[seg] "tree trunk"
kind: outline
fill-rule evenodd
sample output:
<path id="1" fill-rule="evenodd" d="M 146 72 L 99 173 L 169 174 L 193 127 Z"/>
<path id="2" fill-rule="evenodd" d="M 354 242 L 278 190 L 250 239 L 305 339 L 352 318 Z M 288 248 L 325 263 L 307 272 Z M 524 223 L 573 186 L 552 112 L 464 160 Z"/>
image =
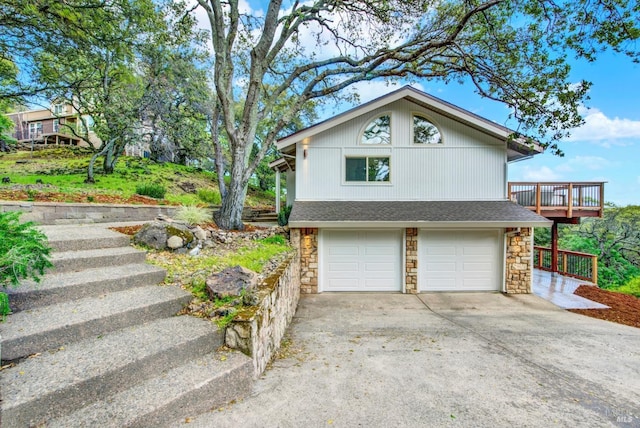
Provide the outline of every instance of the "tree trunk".
<path id="1" fill-rule="evenodd" d="M 220 228 L 228 230 L 244 230 L 244 225 L 242 221 L 242 216 L 247 189 L 247 182 L 242 180 L 239 176 L 236 180 L 233 176 L 230 183 L 227 187 L 225 197 L 223 198 L 221 208 L 214 216 L 214 220 Z"/>
<path id="2" fill-rule="evenodd" d="M 96 161 L 98 157 L 104 154 L 108 149 L 112 142 L 108 142 L 103 146 L 101 150 L 93 154 L 90 160 L 87 171 L 87 178 L 85 179 L 85 183 L 95 183 L 94 172 L 94 166 Z"/>
<path id="3" fill-rule="evenodd" d="M 106 152 L 103 159 L 103 173 L 106 174 L 112 174 L 114 170 L 114 146 L 116 145 L 111 145 L 111 146 Z"/>

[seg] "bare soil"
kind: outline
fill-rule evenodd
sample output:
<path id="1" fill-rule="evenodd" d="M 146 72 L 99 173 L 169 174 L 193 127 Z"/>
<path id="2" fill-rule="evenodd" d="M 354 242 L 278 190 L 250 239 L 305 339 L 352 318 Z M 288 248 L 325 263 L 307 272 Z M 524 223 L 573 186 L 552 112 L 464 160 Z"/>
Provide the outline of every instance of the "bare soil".
<path id="1" fill-rule="evenodd" d="M 575 290 L 574 294 L 605 305 L 609 306 L 611 309 L 575 309 L 569 311 L 576 313 L 596 318 L 630 326 L 640 328 L 640 299 L 634 296 L 622 293 L 602 289 L 597 287 L 582 285 Z"/>

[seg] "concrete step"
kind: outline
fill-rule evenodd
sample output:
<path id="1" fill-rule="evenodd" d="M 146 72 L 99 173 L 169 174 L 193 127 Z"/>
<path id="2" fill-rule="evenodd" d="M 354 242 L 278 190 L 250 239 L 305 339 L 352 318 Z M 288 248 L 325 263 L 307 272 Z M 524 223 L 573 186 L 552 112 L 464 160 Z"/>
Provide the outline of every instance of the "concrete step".
<path id="1" fill-rule="evenodd" d="M 211 322 L 186 316 L 168 318 L 132 327 L 69 345 L 63 349 L 24 360 L 16 366 L 2 371 L 0 378 L 2 427 L 7 428 L 40 425 L 51 419 L 64 416 L 99 400 L 109 401 L 109 397 L 124 391 L 155 377 L 160 373 L 176 368 L 211 352 L 223 344 L 222 335 Z M 148 400 L 161 400 L 161 397 L 145 394 Z"/>
<path id="2" fill-rule="evenodd" d="M 8 317 L 2 328 L 2 360 L 12 360 L 52 349 L 87 338 L 96 337 L 126 327 L 173 315 L 192 299 L 192 295 L 177 287 L 150 285 L 92 297 L 40 307 L 16 313 Z"/>
<path id="3" fill-rule="evenodd" d="M 78 226 L 41 226 L 40 229 L 46 235 L 53 250 L 59 252 L 88 250 L 92 249 L 122 247 L 130 245 L 130 237 L 126 235 L 101 227 L 84 225 L 86 226 L 76 225 Z"/>
<path id="4" fill-rule="evenodd" d="M 276 221 L 277 221 L 278 217 L 276 214 L 264 214 L 262 215 L 261 215 L 254 217 L 253 221 L 257 222 Z"/>
<path id="5" fill-rule="evenodd" d="M 120 266 L 94 268 L 76 272 L 67 272 L 46 274 L 38 284 L 32 281 L 25 281 L 17 288 L 8 290 L 11 308 L 15 312 L 58 303 L 127 289 L 141 286 L 160 283 L 164 280 L 166 273 L 163 269 L 149 264 L 129 264 Z"/>
<path id="6" fill-rule="evenodd" d="M 165 371 L 159 375 L 105 400 L 100 400 L 67 416 L 46 422 L 47 428 L 92 427 L 158 427 L 167 426 L 168 422 L 177 422 L 223 405 L 234 399 L 249 395 L 252 383 L 252 360 L 243 354 L 236 352 L 213 352 L 174 369 Z"/>
<path id="7" fill-rule="evenodd" d="M 121 247 L 119 248 L 110 248 L 90 250 L 55 252 L 51 255 L 51 260 L 54 266 L 52 272 L 61 273 L 59 272 L 79 271 L 85 269 L 90 269 L 111 266 L 125 265 L 135 263 L 145 263 L 146 253 L 131 247 Z"/>

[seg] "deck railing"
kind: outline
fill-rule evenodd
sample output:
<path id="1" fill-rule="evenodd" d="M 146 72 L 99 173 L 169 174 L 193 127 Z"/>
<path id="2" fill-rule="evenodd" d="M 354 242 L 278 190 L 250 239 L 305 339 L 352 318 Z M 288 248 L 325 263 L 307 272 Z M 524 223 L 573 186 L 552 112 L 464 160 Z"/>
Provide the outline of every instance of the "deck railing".
<path id="1" fill-rule="evenodd" d="M 592 254 L 562 250 L 558 250 L 558 261 L 557 272 L 563 275 L 586 280 L 597 284 L 598 276 L 598 263 L 597 256 Z M 552 252 L 551 248 L 536 246 L 534 248 L 534 267 L 547 271 L 553 271 L 552 266 Z"/>
<path id="2" fill-rule="evenodd" d="M 541 182 L 537 183 L 521 182 L 509 182 L 508 187 L 508 195 L 511 200 L 544 216 L 555 217 L 564 217 L 601 216 L 604 208 L 604 182 Z"/>

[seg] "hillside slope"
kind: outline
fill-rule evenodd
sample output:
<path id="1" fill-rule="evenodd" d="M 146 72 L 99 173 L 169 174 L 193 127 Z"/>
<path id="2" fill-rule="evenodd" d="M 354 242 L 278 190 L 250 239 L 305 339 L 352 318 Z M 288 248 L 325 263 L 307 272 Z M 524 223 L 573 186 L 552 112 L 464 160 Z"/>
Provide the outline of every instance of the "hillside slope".
<path id="1" fill-rule="evenodd" d="M 31 152 L 23 151 L 0 154 L 0 200 L 21 200 L 71 202 L 131 203 L 139 204 L 150 203 L 181 204 L 219 204 L 220 197 L 215 173 L 195 167 L 166 163 L 157 163 L 147 159 L 123 156 L 116 165 L 115 172 L 110 175 L 103 175 L 100 162 L 96 163 L 96 184 L 84 183 L 87 168 L 91 155 L 86 149 L 68 148 L 54 148 Z M 150 198 L 142 198 L 136 195 L 136 187 L 146 183 L 160 184 L 168 190 L 163 201 L 155 201 Z M 250 187 L 246 204 L 251 207 L 266 208 L 273 205 L 275 197 L 271 194 Z"/>

